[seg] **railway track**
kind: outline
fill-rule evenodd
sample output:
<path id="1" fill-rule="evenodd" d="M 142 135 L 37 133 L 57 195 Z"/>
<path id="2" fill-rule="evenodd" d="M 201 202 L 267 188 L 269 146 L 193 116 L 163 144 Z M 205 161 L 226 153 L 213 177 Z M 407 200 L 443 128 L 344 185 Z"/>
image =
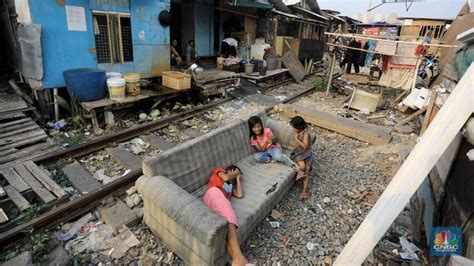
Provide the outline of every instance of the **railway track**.
<path id="1" fill-rule="evenodd" d="M 90 211 L 100 205 L 104 197 L 111 196 L 116 196 L 120 195 L 142 175 L 142 170 L 138 169 L 130 172 L 124 176 L 102 186 L 98 189 L 90 193 L 81 196 L 73 200 L 64 203 L 24 223 L 14 227 L 4 232 L 0 233 L 0 245 L 2 249 L 14 241 L 22 238 L 34 232 L 53 227 L 59 224 L 67 222 Z M 68 149 L 56 151 L 48 154 L 33 158 L 32 161 L 37 164 L 44 164 L 51 163 L 66 158 L 76 158 L 102 150 L 108 147 L 112 144 L 126 141 L 145 133 L 155 131 L 166 127 L 173 123 L 189 119 L 212 109 L 231 100 L 231 97 L 221 100 L 197 107 L 187 111 L 176 114 L 121 131 L 108 136 L 101 137 Z M 291 102 L 313 91 L 315 87 L 311 87 L 294 95 L 281 103 Z M 284 85 L 292 82 L 292 79 L 269 86 L 274 87 Z M 267 112 L 273 108 L 273 106 L 266 107 Z"/>

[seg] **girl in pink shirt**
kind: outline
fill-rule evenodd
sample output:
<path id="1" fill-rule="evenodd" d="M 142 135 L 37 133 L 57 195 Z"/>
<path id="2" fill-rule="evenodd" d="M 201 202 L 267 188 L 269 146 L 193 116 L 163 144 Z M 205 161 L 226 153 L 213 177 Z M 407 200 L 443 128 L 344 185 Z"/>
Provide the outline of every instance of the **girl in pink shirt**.
<path id="1" fill-rule="evenodd" d="M 282 150 L 280 144 L 275 142 L 275 137 L 272 133 L 271 128 L 263 128 L 263 124 L 260 118 L 256 116 L 252 116 L 248 121 L 250 136 L 250 143 L 257 152 L 253 155 L 257 162 L 262 163 L 270 163 L 273 161 L 279 162 L 291 167 L 297 171 L 298 171 L 298 167 L 289 157 L 282 153 Z"/>

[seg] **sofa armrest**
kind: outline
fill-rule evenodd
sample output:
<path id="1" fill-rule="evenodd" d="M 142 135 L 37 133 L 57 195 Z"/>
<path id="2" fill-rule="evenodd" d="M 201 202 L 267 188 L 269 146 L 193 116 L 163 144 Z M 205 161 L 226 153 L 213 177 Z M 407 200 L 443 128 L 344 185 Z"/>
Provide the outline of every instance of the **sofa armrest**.
<path id="1" fill-rule="evenodd" d="M 223 218 L 209 209 L 201 200 L 193 196 L 169 179 L 163 176 L 155 176 L 151 177 L 143 176 L 136 181 L 136 185 L 138 192 L 144 197 L 145 207 L 148 203 L 153 205 L 153 212 L 160 212 L 164 214 L 172 220 L 182 228 L 204 244 L 210 246 L 216 242 L 216 238 L 222 237 L 225 242 L 228 230 L 227 221 Z M 146 214 L 147 208 L 144 209 Z"/>

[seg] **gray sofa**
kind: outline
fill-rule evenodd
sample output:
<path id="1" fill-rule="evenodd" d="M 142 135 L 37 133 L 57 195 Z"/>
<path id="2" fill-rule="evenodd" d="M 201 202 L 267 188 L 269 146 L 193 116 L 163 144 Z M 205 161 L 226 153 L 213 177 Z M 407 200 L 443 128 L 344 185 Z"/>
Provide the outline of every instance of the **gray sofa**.
<path id="1" fill-rule="evenodd" d="M 136 187 L 143 197 L 145 210 L 144 221 L 151 230 L 162 239 L 167 246 L 189 265 L 223 265 L 228 259 L 225 248 L 228 226 L 226 220 L 213 212 L 204 205 L 202 198 L 205 192 L 211 171 L 216 167 L 225 167 L 232 164 L 238 165 L 243 170 L 242 181 L 244 195 L 243 199 L 232 198 L 232 204 L 236 212 L 240 226 L 237 232 L 239 240 L 243 242 L 256 227 L 271 211 L 274 207 L 286 194 L 293 184 L 295 173 L 290 167 L 279 164 L 257 164 L 252 156 L 253 151 L 248 142 L 248 130 L 247 121 L 239 120 L 207 134 L 177 146 L 154 157 L 143 161 L 143 175 L 136 181 Z M 291 128 L 288 124 L 268 119 L 264 113 L 261 117 L 264 122 L 264 126 L 271 128 L 279 143 L 287 150 L 292 149 L 296 143 L 293 141 Z M 276 183 L 278 183 L 275 191 L 266 196 L 266 192 Z"/>

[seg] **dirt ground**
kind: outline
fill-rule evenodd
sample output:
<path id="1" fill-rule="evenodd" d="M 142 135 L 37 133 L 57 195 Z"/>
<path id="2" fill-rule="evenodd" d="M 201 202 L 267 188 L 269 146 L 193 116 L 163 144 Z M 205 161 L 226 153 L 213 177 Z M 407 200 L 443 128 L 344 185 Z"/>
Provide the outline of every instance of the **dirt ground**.
<path id="1" fill-rule="evenodd" d="M 242 250 L 251 262 L 255 262 L 259 265 L 308 265 L 330 265 L 343 248 L 383 191 L 401 164 L 404 155 L 411 150 L 418 136 L 412 133 L 392 133 L 392 141 L 386 145 L 371 145 L 331 131 L 312 126 L 309 129 L 317 134 L 317 139 L 312 148 L 314 155 L 313 169 L 310 176 L 310 198 L 303 201 L 297 197 L 301 187 L 294 185 L 288 194 L 274 209 L 282 215 L 276 219 L 270 215 L 259 225 L 248 239 L 242 242 Z M 85 251 L 74 255 L 67 253 L 67 259 L 80 263 L 103 263 L 148 265 L 158 263 L 178 265 L 183 262 L 167 248 L 142 222 L 137 226 L 130 228 L 139 241 L 139 245 L 130 248 L 122 258 L 114 259 L 98 252 Z M 237 118 L 244 118 L 265 106 L 260 104 L 247 102 L 240 100 L 233 100 L 201 116 L 167 127 L 157 133 L 167 139 L 179 143 L 210 131 Z M 346 95 L 335 95 L 325 96 L 324 92 L 318 91 L 298 99 L 297 103 L 318 110 L 344 116 L 348 113 L 344 103 L 347 99 Z M 111 159 L 106 152 L 102 151 L 78 159 L 89 172 L 97 175 L 97 171 L 113 179 L 120 177 L 127 171 Z M 394 123 L 403 116 L 388 108 L 373 114 L 364 114 L 354 111 L 349 112 L 361 119 L 379 125 Z M 143 158 L 161 152 L 145 146 L 139 156 Z M 65 245 L 50 237 L 49 247 Z M 273 112 L 269 115 L 274 119 L 285 120 L 280 114 Z M 40 255 L 43 261 L 47 261 L 52 257 L 43 251 Z M 385 261 L 383 257 L 372 258 L 373 263 Z M 383 114 L 381 118 L 371 120 L 367 117 Z M 279 88 L 273 94 L 279 96 L 284 88 Z M 278 228 L 274 224 L 269 222 L 278 222 Z M 185 134 L 191 131 L 197 134 Z M 417 128 L 415 122 L 412 127 Z"/>

